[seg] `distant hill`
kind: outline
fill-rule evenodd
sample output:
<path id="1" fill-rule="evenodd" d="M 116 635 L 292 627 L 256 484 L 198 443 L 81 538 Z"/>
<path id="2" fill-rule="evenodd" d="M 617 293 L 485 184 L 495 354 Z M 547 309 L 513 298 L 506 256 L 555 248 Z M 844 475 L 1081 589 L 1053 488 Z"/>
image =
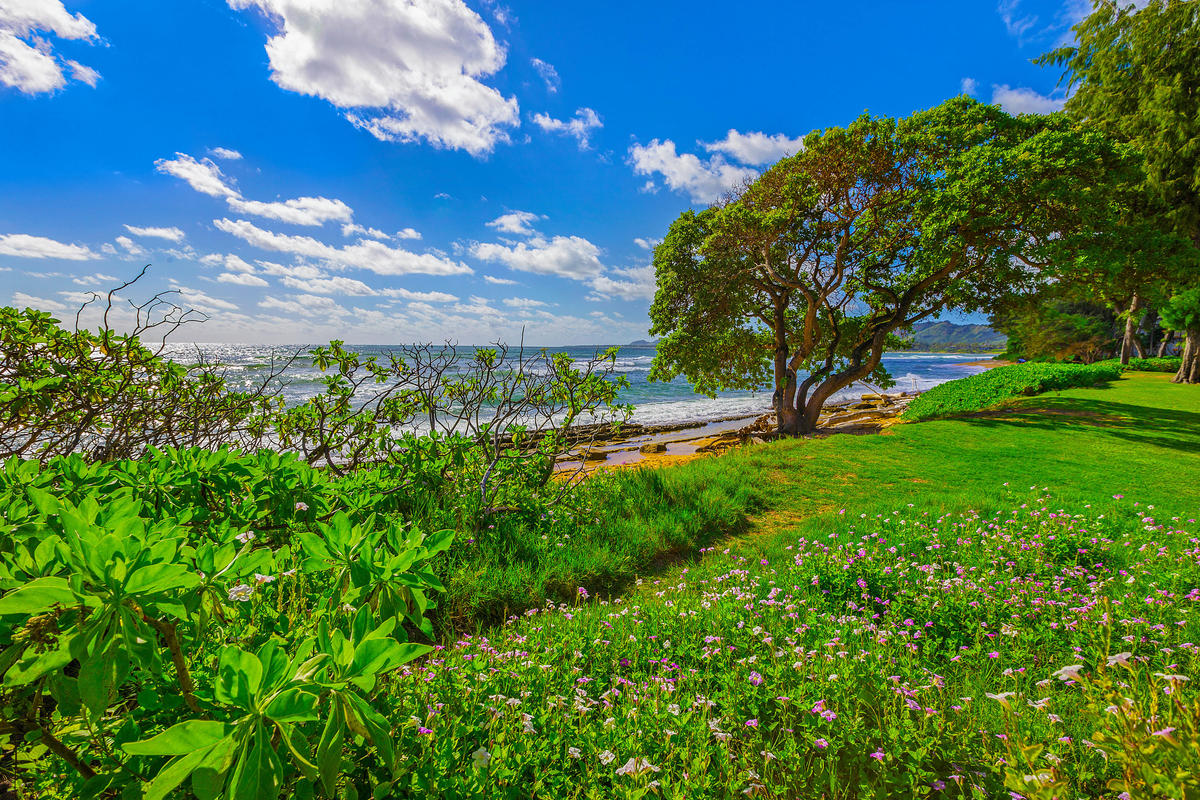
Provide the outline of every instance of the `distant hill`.
<path id="1" fill-rule="evenodd" d="M 962 325 L 944 321 L 916 323 L 913 327 L 914 336 L 912 350 L 926 351 L 975 352 L 990 350 L 1002 350 L 1006 345 L 1007 339 L 1005 335 L 985 325 Z"/>
<path id="2" fill-rule="evenodd" d="M 647 348 L 654 347 L 658 344 L 656 341 L 652 341 L 641 339 L 629 343 L 624 347 L 630 347 Z"/>

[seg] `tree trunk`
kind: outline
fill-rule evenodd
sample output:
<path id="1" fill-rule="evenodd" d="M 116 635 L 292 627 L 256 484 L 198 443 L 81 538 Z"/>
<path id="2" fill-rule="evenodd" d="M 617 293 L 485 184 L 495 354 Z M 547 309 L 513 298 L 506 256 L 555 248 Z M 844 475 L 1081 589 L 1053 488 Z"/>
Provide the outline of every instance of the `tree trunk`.
<path id="1" fill-rule="evenodd" d="M 1187 328 L 1181 367 L 1172 382 L 1183 383 L 1200 384 L 1200 327 Z"/>
<path id="2" fill-rule="evenodd" d="M 1156 357 L 1161 358 L 1165 357 L 1167 349 L 1171 343 L 1175 335 L 1175 331 L 1171 330 L 1166 332 L 1158 347 L 1156 354 Z"/>
<path id="3" fill-rule="evenodd" d="M 1136 339 L 1136 330 L 1140 322 L 1140 318 L 1137 313 L 1142 307 L 1143 301 L 1139 294 L 1135 293 L 1132 298 L 1125 324 L 1125 331 L 1120 353 L 1120 363 L 1126 367 L 1129 363 Z"/>

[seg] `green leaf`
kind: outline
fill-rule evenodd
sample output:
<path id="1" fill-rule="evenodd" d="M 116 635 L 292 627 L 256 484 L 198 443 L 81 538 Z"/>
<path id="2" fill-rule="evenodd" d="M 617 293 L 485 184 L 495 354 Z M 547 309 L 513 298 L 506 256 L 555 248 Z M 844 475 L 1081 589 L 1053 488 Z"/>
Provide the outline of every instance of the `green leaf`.
<path id="1" fill-rule="evenodd" d="M 299 722 L 317 719 L 315 711 L 317 703 L 319 699 L 317 695 L 298 687 L 292 687 L 281 692 L 274 698 L 266 708 L 265 714 L 270 720 L 278 722 Z"/>
<path id="2" fill-rule="evenodd" d="M 207 756 L 210 748 L 206 748 L 173 759 L 150 781 L 145 790 L 145 800 L 163 800 L 186 779 Z"/>
<path id="3" fill-rule="evenodd" d="M 192 774 L 192 788 L 199 800 L 215 800 L 223 788 L 237 748 L 237 739 L 231 735 L 214 745 L 207 756 L 195 769 Z"/>
<path id="4" fill-rule="evenodd" d="M 122 748 L 132 755 L 182 755 L 197 749 L 210 747 L 226 737 L 232 731 L 232 726 L 222 722 L 207 720 L 189 720 L 175 725 L 150 739 L 126 744 Z"/>
<path id="5" fill-rule="evenodd" d="M 340 704 L 335 701 L 317 747 L 317 763 L 322 784 L 329 795 L 334 796 L 338 777 L 341 771 L 342 749 L 344 738 L 344 726 Z"/>
<path id="6" fill-rule="evenodd" d="M 259 687 L 262 675 L 262 665 L 258 658 L 236 646 L 231 646 L 224 649 L 219 657 L 218 668 L 218 681 L 214 691 L 217 701 L 236 705 L 248 710 L 251 705 L 251 700 Z"/>
<path id="7" fill-rule="evenodd" d="M 57 605 L 75 605 L 75 595 L 70 589 L 67 580 L 61 577 L 42 577 L 34 580 L 0 598 L 0 616 L 11 614 L 26 614 L 30 615 L 44 612 Z"/>

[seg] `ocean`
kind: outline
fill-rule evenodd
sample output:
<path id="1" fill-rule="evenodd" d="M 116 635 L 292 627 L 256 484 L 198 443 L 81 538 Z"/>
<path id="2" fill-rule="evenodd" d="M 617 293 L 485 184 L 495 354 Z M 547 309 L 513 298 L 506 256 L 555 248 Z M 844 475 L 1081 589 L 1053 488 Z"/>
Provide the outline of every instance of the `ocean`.
<path id="1" fill-rule="evenodd" d="M 648 375 L 655 351 L 652 346 L 624 346 L 618 352 L 615 371 L 628 379 L 630 386 L 622 395 L 622 401 L 636 406 L 632 421 L 644 424 L 667 424 L 756 415 L 770 411 L 771 388 L 756 392 L 740 391 L 723 392 L 716 399 L 695 394 L 690 383 L 681 378 L 665 383 L 648 381 Z M 181 363 L 194 363 L 198 352 L 207 360 L 225 365 L 231 389 L 250 387 L 272 361 L 308 347 L 223 344 L 174 344 L 168 345 L 165 355 Z M 882 362 L 897 381 L 891 391 L 924 390 L 941 383 L 980 372 L 984 368 L 965 364 L 980 357 L 969 354 L 926 353 L 906 351 L 886 354 Z M 323 391 L 322 372 L 313 366 L 311 359 L 301 355 L 281 377 L 284 382 L 283 397 L 289 405 L 299 403 Z M 604 346 L 546 348 L 552 352 L 562 352 L 578 360 L 589 359 Z M 347 346 L 348 350 L 365 355 L 385 355 L 394 348 L 384 345 Z M 860 385 L 843 390 L 834 400 L 851 399 L 874 389 Z M 459 348 L 468 354 L 472 348 Z"/>

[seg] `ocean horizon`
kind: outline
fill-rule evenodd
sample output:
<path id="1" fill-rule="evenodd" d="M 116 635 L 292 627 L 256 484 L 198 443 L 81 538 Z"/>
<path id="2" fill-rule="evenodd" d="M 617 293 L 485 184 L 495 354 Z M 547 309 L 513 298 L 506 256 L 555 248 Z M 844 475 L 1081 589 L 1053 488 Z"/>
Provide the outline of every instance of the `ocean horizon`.
<path id="1" fill-rule="evenodd" d="M 621 401 L 636 407 L 630 421 L 646 425 L 679 424 L 735 417 L 749 417 L 770 412 L 773 389 L 769 385 L 757 391 L 729 391 L 712 398 L 696 393 L 690 383 L 681 377 L 669 382 L 651 382 L 648 377 L 656 346 L 655 345 L 584 345 L 549 347 L 526 346 L 524 350 L 566 354 L 577 360 L 587 359 L 613 346 L 619 347 L 613 373 L 627 378 L 630 385 L 621 395 Z M 164 354 L 181 363 L 194 363 L 197 352 L 205 359 L 223 365 L 231 390 L 246 389 L 254 384 L 261 371 L 277 360 L 303 351 L 280 376 L 285 404 L 296 405 L 322 392 L 324 373 L 315 367 L 306 352 L 315 345 L 206 344 L 207 343 L 169 343 Z M 968 363 L 980 358 L 977 354 L 897 351 L 884 354 L 882 362 L 896 382 L 890 391 L 923 391 L 944 382 L 982 372 L 986 368 Z M 347 349 L 358 354 L 384 356 L 406 345 L 345 345 Z M 860 382 L 832 396 L 831 402 L 850 400 L 875 390 L 874 386 Z M 481 346 L 460 345 L 458 350 L 468 354 Z"/>

